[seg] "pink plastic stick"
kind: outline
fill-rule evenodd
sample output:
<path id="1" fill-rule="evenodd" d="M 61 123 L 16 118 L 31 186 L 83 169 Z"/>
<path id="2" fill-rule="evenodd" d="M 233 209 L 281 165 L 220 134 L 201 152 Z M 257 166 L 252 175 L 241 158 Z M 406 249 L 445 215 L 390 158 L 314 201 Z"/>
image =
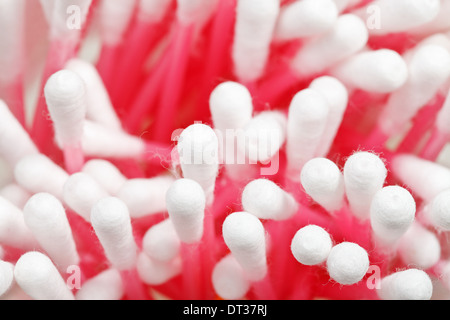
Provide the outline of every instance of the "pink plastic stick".
<path id="1" fill-rule="evenodd" d="M 421 153 L 420 156 L 426 160 L 435 161 L 438 157 L 445 146 L 450 140 L 449 136 L 441 132 L 437 129 L 435 128 L 432 132 L 431 136 Z"/>
<path id="2" fill-rule="evenodd" d="M 115 69 L 118 59 L 120 46 L 106 46 L 106 45 L 102 47 L 100 56 L 97 64 L 97 68 L 100 75 L 103 80 L 105 86 L 110 93 L 112 92 L 111 87 L 115 77 L 116 77 L 115 73 Z"/>
<path id="3" fill-rule="evenodd" d="M 67 146 L 63 148 L 64 160 L 66 169 L 69 174 L 72 174 L 81 171 L 82 168 L 85 162 L 85 160 L 81 144 L 76 144 L 78 145 L 71 146 Z"/>
<path id="4" fill-rule="evenodd" d="M 181 249 L 181 253 L 183 261 L 183 271 L 182 275 L 183 279 L 184 295 L 185 298 L 194 300 L 199 299 L 199 285 L 201 284 L 200 269 L 198 262 L 200 261 L 198 244 L 189 245 L 187 244 L 182 244 Z"/>
<path id="5" fill-rule="evenodd" d="M 140 280 L 136 270 L 129 270 L 121 271 L 121 275 L 125 289 L 125 294 L 128 300 L 151 300 L 150 294 L 146 289 L 146 287 L 142 281 Z"/>

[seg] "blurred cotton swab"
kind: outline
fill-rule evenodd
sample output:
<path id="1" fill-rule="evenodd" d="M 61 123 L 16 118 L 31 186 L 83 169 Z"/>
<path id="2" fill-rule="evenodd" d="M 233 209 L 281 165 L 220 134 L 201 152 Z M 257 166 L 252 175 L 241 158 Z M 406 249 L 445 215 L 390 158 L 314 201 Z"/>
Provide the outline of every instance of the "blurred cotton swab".
<path id="1" fill-rule="evenodd" d="M 425 218 L 427 223 L 431 224 L 435 228 L 440 231 L 450 231 L 450 189 L 440 192 L 423 210 L 423 215 Z"/>
<path id="2" fill-rule="evenodd" d="M 127 180 L 125 176 L 119 171 L 119 169 L 110 162 L 106 160 L 98 159 L 93 159 L 86 162 L 82 169 L 82 172 L 89 174 L 93 179 L 105 189 L 107 193 L 114 196 L 118 194 L 123 185 Z"/>
<path id="3" fill-rule="evenodd" d="M 14 265 L 11 263 L 0 260 L 0 298 L 1 298 L 7 294 L 14 284 Z"/>
<path id="4" fill-rule="evenodd" d="M 81 288 L 77 291 L 75 296 L 76 300 L 119 300 L 123 297 L 124 293 L 124 288 L 120 274 L 120 272 L 116 269 L 111 268 L 104 271 L 84 282 Z"/>
<path id="5" fill-rule="evenodd" d="M 142 240 L 142 251 L 146 254 L 152 259 L 163 262 L 168 262 L 176 258 L 180 253 L 180 244 L 181 242 L 173 223 L 172 223 L 171 219 L 167 219 L 155 225 L 150 228 L 145 234 Z"/>
<path id="6" fill-rule="evenodd" d="M 243 298 L 250 288 L 250 284 L 241 266 L 231 254 L 229 254 L 223 258 L 215 265 L 212 275 L 212 280 L 214 288 L 217 293 L 221 298 L 229 300 L 237 300 Z"/>
<path id="7" fill-rule="evenodd" d="M 381 281 L 380 290 L 377 292 L 381 299 L 386 300 L 430 300 L 433 292 L 433 285 L 431 280 L 427 273 L 422 270 L 416 269 L 407 269 L 409 270 L 399 271 L 383 278 Z"/>

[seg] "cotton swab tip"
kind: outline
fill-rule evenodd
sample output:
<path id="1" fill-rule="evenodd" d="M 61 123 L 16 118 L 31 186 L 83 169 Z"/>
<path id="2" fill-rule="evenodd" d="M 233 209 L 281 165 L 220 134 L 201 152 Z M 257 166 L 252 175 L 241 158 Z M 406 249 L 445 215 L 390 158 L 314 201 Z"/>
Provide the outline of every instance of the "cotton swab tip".
<path id="1" fill-rule="evenodd" d="M 297 231 L 291 242 L 291 251 L 296 260 L 300 263 L 309 266 L 320 264 L 327 260 L 329 254 L 333 246 L 332 240 L 328 232 L 316 225 L 309 225 Z"/>
<path id="2" fill-rule="evenodd" d="M 158 261 L 167 262 L 174 259 L 180 252 L 180 240 L 171 220 L 167 219 L 153 226 L 146 232 L 142 241 L 142 246 L 143 252 L 147 254 L 151 258 Z"/>
<path id="3" fill-rule="evenodd" d="M 140 279 L 145 283 L 151 285 L 159 285 L 163 284 L 167 281 L 176 276 L 180 274 L 182 270 L 182 262 L 180 258 L 176 258 L 168 262 L 163 262 L 152 259 L 145 254 L 146 253 L 141 252 L 138 256 L 137 265 L 137 269 Z"/>
<path id="4" fill-rule="evenodd" d="M 75 296 L 77 300 L 119 300 L 124 295 L 124 290 L 121 276 L 119 271 L 115 269 L 111 268 L 106 270 L 91 278 L 84 282 L 81 288 L 77 291 Z"/>
<path id="5" fill-rule="evenodd" d="M 369 268 L 369 260 L 367 252 L 361 247 L 355 243 L 348 242 L 344 242 L 337 245 L 332 248 L 327 259 L 327 268 L 331 278 L 342 285 L 352 285 L 362 280 Z"/>
<path id="6" fill-rule="evenodd" d="M 212 275 L 212 280 L 213 286 L 216 292 L 222 299 L 233 300 L 242 299 L 250 288 L 250 284 L 246 277 L 245 273 L 241 266 L 231 254 L 229 254 L 220 260 L 215 266 Z"/>
<path id="7" fill-rule="evenodd" d="M 399 271 L 383 278 L 381 282 L 381 286 L 378 292 L 379 297 L 384 300 L 430 300 L 433 292 L 433 285 L 431 279 L 425 271 L 417 269 L 407 269 L 409 270 Z"/>
<path id="8" fill-rule="evenodd" d="M 14 283 L 14 265 L 11 263 L 3 261 L 0 261 L 0 298 L 6 294 L 10 289 Z"/>
<path id="9" fill-rule="evenodd" d="M 433 200 L 429 206 L 426 210 L 426 214 L 428 218 L 432 224 L 434 226 L 440 230 L 445 231 L 450 231 L 450 189 L 438 194 Z"/>

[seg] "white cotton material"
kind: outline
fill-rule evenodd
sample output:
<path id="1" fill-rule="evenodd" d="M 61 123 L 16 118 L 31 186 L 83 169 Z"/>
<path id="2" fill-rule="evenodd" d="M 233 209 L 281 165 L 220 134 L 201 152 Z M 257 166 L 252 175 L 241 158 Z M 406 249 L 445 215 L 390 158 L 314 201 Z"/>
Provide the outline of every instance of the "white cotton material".
<path id="1" fill-rule="evenodd" d="M 236 300 L 243 299 L 250 288 L 250 283 L 247 279 L 244 271 L 240 265 L 232 255 L 228 254 L 217 263 L 214 267 L 212 275 L 212 284 L 217 295 L 226 300 Z"/>
<path id="2" fill-rule="evenodd" d="M 347 9 L 348 8 L 360 2 L 360 0 L 332 0 L 334 1 L 337 8 L 340 13 Z"/>
<path id="3" fill-rule="evenodd" d="M 6 199 L 19 208 L 23 208 L 26 203 L 31 196 L 30 192 L 29 192 L 22 187 L 20 186 L 16 183 L 10 183 L 2 188 L 0 191 L 0 196 Z"/>
<path id="4" fill-rule="evenodd" d="M 265 230 L 260 220 L 255 216 L 246 212 L 236 212 L 227 216 L 223 224 L 222 231 L 225 242 L 232 254 L 245 271 L 249 280 L 254 281 L 262 280 L 267 274 L 266 245 Z"/>
<path id="5" fill-rule="evenodd" d="M 347 197 L 351 210 L 356 217 L 363 220 L 368 219 L 370 215 L 370 207 L 373 196 L 383 187 L 387 174 L 387 170 L 382 160 L 375 154 L 368 152 L 357 152 L 348 158 L 345 164 L 343 172 L 344 174 L 344 183 Z"/>
<path id="6" fill-rule="evenodd" d="M 166 211 L 166 206 L 165 197 L 167 192 L 175 179 L 171 176 L 167 175 L 163 175 L 146 179 L 142 178 L 130 179 L 124 183 L 117 194 L 117 197 L 121 199 L 126 204 L 130 211 L 131 218 L 138 218 L 153 214 L 160 213 Z"/>
<path id="7" fill-rule="evenodd" d="M 438 14 L 440 10 L 440 0 L 398 0 L 394 1 L 386 0 L 376 0 L 365 7 L 359 10 L 359 14 L 363 17 L 367 17 L 369 12 L 379 14 L 380 24 L 378 28 L 369 28 L 369 30 L 372 34 L 383 35 L 391 33 L 405 32 L 409 30 L 423 25 L 433 20 Z M 368 11 L 368 7 L 377 9 Z"/>
<path id="8" fill-rule="evenodd" d="M 431 202 L 438 194 L 450 188 L 450 170 L 449 168 L 431 161 L 428 161 L 412 155 L 403 154 L 395 156 L 392 161 L 391 164 L 393 174 L 403 183 L 411 189 L 414 194 L 427 202 Z"/>
<path id="9" fill-rule="evenodd" d="M 0 74 L 0 84 L 9 84 L 17 81 L 23 69 L 24 64 L 23 60 L 24 36 L 25 14 L 25 0 L 4 0 L 0 2 L 0 30 L 9 30 L 0 33 L 0 52 L 3 52 L 0 56 L 0 70 L 3 70 Z"/>
<path id="10" fill-rule="evenodd" d="M 44 93 L 49 112 L 52 119 L 57 139 L 61 141 L 64 146 L 73 146 L 79 144 L 83 133 L 83 127 L 87 109 L 86 104 L 86 87 L 82 78 L 74 72 L 69 70 L 60 70 L 52 75 L 47 81 L 44 89 Z"/>
<path id="11" fill-rule="evenodd" d="M 193 180 L 187 179 L 180 179 L 173 182 L 166 194 L 166 199 L 167 211 L 180 240 L 185 243 L 191 244 L 199 242 L 202 237 L 204 228 L 203 224 L 205 212 L 206 201 L 205 194 L 201 186 Z"/>
<path id="12" fill-rule="evenodd" d="M 325 130 L 328 118 L 330 107 L 323 95 L 316 91 L 308 88 L 301 91 L 295 95 L 290 104 L 289 109 L 287 128 L 287 150 L 288 170 L 292 173 L 288 174 L 291 179 L 298 180 L 303 165 L 308 161 L 314 158 Z"/>
<path id="13" fill-rule="evenodd" d="M 427 218 L 434 227 L 441 231 L 450 231 L 450 188 L 438 194 L 433 200 L 425 209 L 425 213 Z"/>
<path id="14" fill-rule="evenodd" d="M 352 14 L 344 14 L 339 17 L 331 30 L 317 38 L 313 38 L 304 45 L 292 61 L 291 67 L 297 76 L 301 78 L 320 73 L 328 69 L 337 63 L 349 57 L 359 51 L 366 45 L 368 38 L 368 32 L 365 24 L 363 20 Z"/>
<path id="15" fill-rule="evenodd" d="M 91 176 L 95 181 L 105 189 L 108 194 L 116 196 L 124 184 L 128 179 L 121 173 L 119 169 L 110 162 L 106 160 L 100 159 L 93 159 L 86 162 L 81 171 Z"/>
<path id="16" fill-rule="evenodd" d="M 33 252 L 28 252 L 21 256 L 17 262 L 14 269 L 14 275 L 18 285 L 22 288 L 24 292 L 34 300 L 73 300 L 75 299 L 73 294 L 60 274 L 58 270 L 49 258 L 45 255 L 41 253 L 32 251 Z"/>
<path id="17" fill-rule="evenodd" d="M 159 285 L 163 284 L 178 275 L 182 272 L 182 260 L 178 257 L 168 262 L 163 262 L 152 259 L 145 254 L 146 253 L 141 252 L 138 256 L 136 269 L 141 280 L 145 283 L 149 285 Z"/>
<path id="18" fill-rule="evenodd" d="M 440 32 L 444 32 L 448 30 L 450 26 L 450 21 L 448 18 L 450 14 L 450 2 L 446 0 L 441 1 L 439 13 L 437 15 L 434 19 L 411 30 L 410 29 L 410 33 L 422 35 L 433 34 Z"/>
<path id="19" fill-rule="evenodd" d="M 442 133 L 449 135 L 450 135 L 450 125 L 449 127 L 450 119 L 450 89 L 445 100 L 444 104 L 438 114 L 436 120 L 435 124 L 437 129 Z"/>
<path id="20" fill-rule="evenodd" d="M 26 204 L 23 210 L 24 219 L 26 224 L 33 233 L 34 236 L 41 246 L 52 260 L 59 270 L 65 272 L 69 266 L 79 264 L 80 260 L 72 233 L 71 227 L 68 221 L 65 210 L 62 204 L 57 198 L 50 194 L 46 193 L 39 193 L 32 196 Z"/>
<path id="21" fill-rule="evenodd" d="M 83 284 L 81 288 L 77 291 L 75 296 L 76 300 L 120 300 L 124 294 L 124 286 L 120 273 L 117 269 L 110 268 L 87 280 Z"/>
<path id="22" fill-rule="evenodd" d="M 4 101 L 0 100 L 0 126 L 2 129 L 0 132 L 0 155 L 12 168 L 23 158 L 30 155 L 37 154 L 38 150 L 25 130 L 12 113 Z"/>
<path id="23" fill-rule="evenodd" d="M 316 202 L 329 212 L 332 213 L 342 208 L 344 201 L 345 192 L 343 175 L 335 163 L 328 159 L 324 158 L 314 158 L 307 162 L 302 169 L 300 176 L 300 181 L 307 194 Z"/>
<path id="24" fill-rule="evenodd" d="M 14 265 L 11 263 L 0 260 L 0 300 L 2 296 L 3 296 L 10 290 L 14 283 Z"/>
<path id="25" fill-rule="evenodd" d="M 236 21 L 234 33 L 234 40 L 232 50 L 232 57 L 236 76 L 243 82 L 250 82 L 255 81 L 260 78 L 265 70 L 270 50 L 270 46 L 276 25 L 277 19 L 280 9 L 280 4 L 279 0 L 237 0 L 237 8 Z"/>
<path id="26" fill-rule="evenodd" d="M 328 272 L 331 278 L 340 284 L 345 285 L 350 285 L 355 284 L 362 280 L 369 268 L 369 259 L 366 250 L 359 246 L 358 244 L 349 242 L 342 242 L 331 249 L 326 262 Z"/>
<path id="27" fill-rule="evenodd" d="M 122 128 L 120 120 L 115 111 L 110 99 L 109 95 L 95 66 L 88 62 L 78 58 L 74 58 L 66 62 L 65 69 L 74 72 L 82 79 L 85 84 L 86 118 L 112 129 L 120 130 Z"/>
<path id="28" fill-rule="evenodd" d="M 266 179 L 256 179 L 246 185 L 242 194 L 242 206 L 245 211 L 254 215 L 260 219 L 287 220 L 296 214 L 298 210 L 298 204 L 293 196 L 285 191 L 275 183 L 273 181 Z"/>
<path id="29" fill-rule="evenodd" d="M 23 212 L 9 201 L 2 197 L 0 197 L 0 244 L 6 245 L 22 249 L 28 249 L 32 248 L 36 245 L 36 241 L 30 229 L 26 225 L 24 219 Z"/>
<path id="30" fill-rule="evenodd" d="M 275 38 L 278 40 L 290 40 L 305 37 L 317 36 L 332 28 L 338 17 L 338 9 L 333 0 L 300 0 L 281 8 L 275 32 Z"/>
<path id="31" fill-rule="evenodd" d="M 90 222 L 91 211 L 92 207 L 100 200 L 109 196 L 105 189 L 99 184 L 89 175 L 82 172 L 71 175 L 68 179 L 63 188 L 63 198 L 65 203 L 75 212 L 87 221 Z"/>
<path id="32" fill-rule="evenodd" d="M 257 162 L 266 163 L 276 156 L 284 144 L 286 139 L 286 133 L 287 121 L 286 117 L 283 113 L 275 111 L 265 111 L 258 114 L 250 120 L 243 130 L 242 136 L 238 134 L 237 142 L 237 146 L 250 162 L 251 163 L 256 164 Z"/>
<path id="33" fill-rule="evenodd" d="M 136 266 L 137 252 L 137 248 L 132 231 L 131 220 L 128 209 L 124 202 L 117 198 L 113 197 L 108 197 L 100 200 L 92 207 L 91 214 L 91 223 L 100 242 L 105 251 L 106 256 L 112 265 L 119 270 L 129 270 Z"/>
<path id="34" fill-rule="evenodd" d="M 313 225 L 308 225 L 297 231 L 292 240 L 291 245 L 291 252 L 297 261 L 302 264 L 310 266 L 320 264 L 326 261 L 333 246 L 332 240 L 328 232 L 319 226 Z"/>
<path id="35" fill-rule="evenodd" d="M 17 183 L 22 187 L 32 193 L 45 192 L 52 194 L 61 200 L 63 197 L 63 187 L 69 177 L 66 171 L 56 164 L 49 158 L 42 154 L 33 154 L 25 157 L 17 163 L 14 169 L 14 176 Z"/>
<path id="36" fill-rule="evenodd" d="M 198 21 L 203 18 L 208 14 L 211 9 L 212 4 L 216 1 L 208 0 L 177 0 L 177 17 L 179 21 L 183 24 L 187 25 Z"/>
<path id="37" fill-rule="evenodd" d="M 168 10 L 172 0 L 139 0 L 139 9 L 137 14 L 138 20 L 144 23 L 157 23 L 161 21 L 164 17 Z"/>
<path id="38" fill-rule="evenodd" d="M 198 182 L 202 187 L 205 192 L 208 205 L 212 202 L 214 194 L 215 184 L 219 169 L 219 142 L 216 134 L 211 127 L 203 124 L 195 124 L 186 128 L 181 134 L 178 141 L 177 148 L 181 166 L 183 177 Z"/>
<path id="39" fill-rule="evenodd" d="M 349 92 L 342 82 L 336 78 L 329 76 L 322 76 L 312 81 L 309 87 L 310 88 L 322 94 L 328 103 L 329 107 L 327 122 L 324 132 L 315 155 L 317 157 L 325 157 L 329 152 L 342 121 L 349 99 Z"/>
<path id="40" fill-rule="evenodd" d="M 120 44 L 128 28 L 133 17 L 134 10 L 137 2 L 136 0 L 122 1 L 124 0 L 101 0 L 99 7 L 99 22 L 102 40 L 104 45 L 113 47 Z"/>
<path id="41" fill-rule="evenodd" d="M 430 300 L 433 292 L 433 284 L 428 274 L 422 270 L 414 269 L 407 269 L 409 270 L 399 271 L 384 277 L 381 281 L 380 288 L 377 293 L 382 300 Z"/>
<path id="42" fill-rule="evenodd" d="M 409 191 L 399 186 L 387 186 L 377 192 L 372 199 L 370 210 L 370 216 L 371 226 L 376 239 L 381 243 L 385 245 L 392 245 L 405 233 L 412 224 L 414 220 L 416 211 L 416 206 L 415 201 Z"/>
<path id="43" fill-rule="evenodd" d="M 433 98 L 450 75 L 450 52 L 440 46 L 431 44 L 427 45 L 419 46 L 416 51 L 412 52 L 408 65 L 409 71 L 409 76 L 407 82 L 398 90 L 391 95 L 385 108 L 381 114 L 379 120 L 379 125 L 383 132 L 388 135 L 392 135 L 400 132 L 416 114 L 422 108 Z"/>
<path id="44" fill-rule="evenodd" d="M 417 268 L 425 270 L 433 266 L 438 263 L 441 256 L 441 248 L 439 240 L 435 234 L 416 222 L 408 230 L 401 238 L 399 241 L 398 250 L 400 256 L 402 260 L 406 265 L 413 266 Z"/>
<path id="45" fill-rule="evenodd" d="M 342 63 L 332 70 L 333 75 L 340 79 L 348 87 L 374 93 L 390 93 L 395 91 L 405 84 L 408 78 L 408 68 L 404 59 L 395 51 L 388 49 L 379 49 L 381 50 L 368 51 L 357 54 Z"/>
<path id="46" fill-rule="evenodd" d="M 167 219 L 148 229 L 143 238 L 142 243 L 142 251 L 146 254 L 151 258 L 158 261 L 165 262 L 172 260 L 179 255 L 180 251 L 180 240 L 171 219 Z"/>

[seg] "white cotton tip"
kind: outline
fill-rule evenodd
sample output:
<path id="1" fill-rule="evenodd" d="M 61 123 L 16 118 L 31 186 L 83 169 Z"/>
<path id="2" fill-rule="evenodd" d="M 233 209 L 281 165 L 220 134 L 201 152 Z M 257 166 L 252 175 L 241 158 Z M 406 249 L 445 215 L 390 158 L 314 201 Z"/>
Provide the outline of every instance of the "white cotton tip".
<path id="1" fill-rule="evenodd" d="M 450 126 L 448 125 L 450 122 L 450 89 L 445 100 L 444 104 L 438 114 L 436 120 L 435 124 L 437 129 L 442 133 L 450 135 Z"/>
<path id="2" fill-rule="evenodd" d="M 286 220 L 292 217 L 298 211 L 298 204 L 292 195 L 283 190 L 276 184 L 274 182 L 267 179 L 256 179 L 247 184 L 242 193 L 242 204 L 245 211 L 252 214 L 261 219 Z"/>
<path id="3" fill-rule="evenodd" d="M 368 219 L 370 215 L 370 207 L 373 196 L 383 187 L 387 174 L 387 170 L 382 160 L 375 154 L 368 152 L 357 152 L 348 158 L 345 164 L 343 172 L 344 174 L 344 183 L 347 197 L 352 211 L 355 216 L 361 219 Z"/>
<path id="4" fill-rule="evenodd" d="M 427 218 L 434 227 L 441 231 L 450 231 L 450 188 L 438 194 L 433 200 L 425 209 L 425 213 Z"/>
<path id="5" fill-rule="evenodd" d="M 15 265 L 14 272 L 15 280 L 28 296 L 35 300 L 74 300 L 74 296 L 73 294 L 55 266 L 47 256 L 38 252 L 28 252 L 21 256 Z"/>
<path id="6" fill-rule="evenodd" d="M 295 95 L 291 102 L 289 109 L 287 129 L 287 147 L 288 170 L 292 172 L 289 175 L 291 179 L 298 180 L 303 165 L 308 161 L 314 158 L 325 130 L 328 119 L 329 111 L 330 107 L 323 95 L 312 89 L 304 89 Z"/>
<path id="7" fill-rule="evenodd" d="M 82 79 L 85 84 L 86 92 L 85 91 L 86 111 L 86 118 L 110 128 L 119 130 L 122 128 L 120 120 L 115 112 L 114 108 L 110 100 L 109 95 L 95 66 L 88 62 L 78 58 L 74 58 L 66 62 L 65 69 L 74 72 Z"/>
<path id="8" fill-rule="evenodd" d="M 23 208 L 26 203 L 31 196 L 31 193 L 26 190 L 22 187 L 20 186 L 16 183 L 10 183 L 2 188 L 0 191 L 0 196 L 6 199 L 19 208 Z"/>
<path id="9" fill-rule="evenodd" d="M 0 244 L 6 245 L 22 249 L 28 249 L 33 248 L 36 244 L 35 238 L 30 230 L 25 224 L 24 217 L 22 211 L 10 202 L 4 198 L 0 196 Z"/>
<path id="10" fill-rule="evenodd" d="M 18 184 L 27 190 L 32 193 L 47 192 L 55 196 L 61 200 L 63 197 L 63 187 L 69 176 L 64 170 L 43 154 L 37 154 L 33 155 L 27 156 L 18 162 L 14 169 L 14 176 Z"/>
<path id="11" fill-rule="evenodd" d="M 68 178 L 63 188 L 63 197 L 64 201 L 71 209 L 82 217 L 87 221 L 90 221 L 91 211 L 92 207 L 101 199 L 109 196 L 105 189 L 99 184 L 88 174 L 80 172 L 72 175 Z"/>
<path id="12" fill-rule="evenodd" d="M 23 158 L 29 155 L 37 154 L 38 150 L 30 138 L 28 134 L 11 112 L 6 104 L 0 99 L 0 126 L 2 129 L 0 133 L 0 155 L 12 168 Z"/>
<path id="13" fill-rule="evenodd" d="M 172 0 L 139 0 L 139 10 L 137 14 L 138 20 L 144 23 L 157 23 L 161 21 L 164 17 L 168 10 Z"/>
<path id="14" fill-rule="evenodd" d="M 207 0 L 177 0 L 177 18 L 181 23 L 186 25 L 204 19 L 208 14 L 212 7 L 215 3 L 215 1 Z"/>
<path id="15" fill-rule="evenodd" d="M 412 190 L 413 193 L 427 202 L 431 202 L 438 194 L 450 188 L 450 169 L 444 166 L 431 161 L 424 160 L 416 156 L 404 154 L 394 157 L 391 164 L 393 174 Z"/>
<path id="16" fill-rule="evenodd" d="M 435 34 L 439 32 L 444 32 L 448 30 L 450 26 L 450 22 L 448 18 L 450 14 L 450 2 L 446 1 L 441 1 L 440 9 L 439 12 L 435 18 L 429 22 L 419 26 L 412 30 L 411 29 L 411 33 L 422 35 L 426 35 Z"/>
<path id="17" fill-rule="evenodd" d="M 167 175 L 161 175 L 161 176 L 145 179 L 129 179 L 124 183 L 117 194 L 117 197 L 121 199 L 126 204 L 130 211 L 131 218 L 138 218 L 157 213 L 160 213 L 166 211 L 166 204 L 165 200 L 166 194 L 175 179 L 171 176 Z"/>
<path id="18" fill-rule="evenodd" d="M 151 227 L 145 234 L 142 241 L 142 248 L 143 252 L 153 259 L 158 261 L 165 262 L 172 260 L 179 255 L 180 249 L 180 240 L 171 219 L 167 219 Z"/>
<path id="19" fill-rule="evenodd" d="M 75 145 L 79 143 L 83 134 L 83 126 L 86 114 L 86 89 L 84 81 L 75 72 L 67 70 L 61 70 L 52 75 L 48 80 L 45 86 L 44 91 L 46 101 L 50 115 L 53 121 L 56 137 L 61 141 L 64 146 L 69 145 Z"/>
<path id="20" fill-rule="evenodd" d="M 302 264 L 311 266 L 320 264 L 326 261 L 333 246 L 333 243 L 329 233 L 319 226 L 313 225 L 309 225 L 297 231 L 291 242 L 291 252 L 297 261 Z"/>
<path id="21" fill-rule="evenodd" d="M 398 89 L 405 84 L 408 78 L 408 68 L 403 58 L 395 51 L 387 49 L 379 49 L 381 50 L 369 51 L 360 53 L 348 59 L 334 69 L 332 73 L 349 87 L 375 93 L 390 93 Z"/>
<path id="22" fill-rule="evenodd" d="M 397 241 L 408 229 L 412 224 L 415 218 L 416 206 L 415 201 L 410 192 L 403 188 L 398 186 L 387 186 L 377 192 L 372 199 L 370 210 L 370 219 L 373 232 L 378 241 L 386 245 L 391 245 Z"/>
<path id="23" fill-rule="evenodd" d="M 344 11 L 348 8 L 360 2 L 360 0 L 333 0 L 337 8 L 340 13 Z"/>
<path id="24" fill-rule="evenodd" d="M 237 146 L 250 162 L 256 164 L 257 162 L 266 163 L 272 159 L 277 154 L 284 144 L 286 139 L 286 134 L 287 120 L 285 115 L 280 112 L 274 111 L 266 111 L 260 113 L 251 119 L 249 123 L 244 127 L 242 136 L 238 134 L 238 139 Z"/>
<path id="25" fill-rule="evenodd" d="M 322 94 L 328 103 L 329 109 L 327 123 L 316 153 L 316 157 L 325 157 L 328 153 L 334 141 L 336 135 L 341 124 L 349 99 L 349 92 L 342 82 L 336 78 L 329 76 L 322 76 L 312 81 L 309 87 L 310 88 Z"/>
<path id="26" fill-rule="evenodd" d="M 117 0 L 102 0 L 98 9 L 99 11 L 99 21 L 101 33 L 101 37 L 104 45 L 111 46 L 115 46 L 119 45 L 123 38 L 133 17 L 134 10 L 136 5 L 136 0 L 127 1 Z"/>
<path id="27" fill-rule="evenodd" d="M 438 263 L 441 256 L 441 247 L 438 239 L 436 235 L 422 226 L 418 223 L 414 223 L 402 237 L 399 241 L 398 251 L 401 258 L 406 265 L 414 266 L 414 267 L 425 270 L 433 266 Z"/>
<path id="28" fill-rule="evenodd" d="M 180 240 L 185 243 L 196 243 L 201 240 L 203 233 L 203 225 L 206 202 L 204 191 L 198 183 L 189 179 L 181 179 L 174 181 L 166 194 L 166 199 L 167 211 Z"/>
<path id="29" fill-rule="evenodd" d="M 270 50 L 270 46 L 276 25 L 277 19 L 280 9 L 280 4 L 279 0 L 238 0 L 237 5 L 237 11 L 232 52 L 235 74 L 242 82 L 251 82 L 256 80 L 264 73 Z"/>
<path id="30" fill-rule="evenodd" d="M 223 131 L 230 129 L 237 129 L 242 128 L 251 120 L 253 111 L 252 97 L 248 89 L 243 85 L 236 82 L 228 81 L 220 84 L 213 90 L 210 96 L 209 103 L 211 113 L 214 126 L 214 128 Z"/>
<path id="31" fill-rule="evenodd" d="M 282 8 L 279 16 L 275 34 L 275 38 L 279 40 L 288 40 L 306 37 L 316 36 L 325 32 L 332 28 L 338 17 L 338 9 L 333 0 L 303 0 L 301 1 L 297 1 Z"/>
<path id="32" fill-rule="evenodd" d="M 250 283 L 247 279 L 244 271 L 240 265 L 233 256 L 230 254 L 220 260 L 214 267 L 212 275 L 212 283 L 215 291 L 220 298 L 227 300 L 238 300 L 244 298 L 250 288 Z"/>
<path id="33" fill-rule="evenodd" d="M 401 0 L 397 1 L 383 0 L 378 0 L 373 2 L 372 2 L 366 7 L 360 10 L 362 16 L 367 17 L 368 13 L 372 14 L 374 19 L 379 19 L 379 25 L 369 28 L 369 31 L 374 34 L 384 34 L 404 32 L 432 21 L 438 14 L 440 10 L 440 0 Z"/>
<path id="34" fill-rule="evenodd" d="M 67 219 L 66 213 L 63 206 L 59 200 L 51 194 L 45 193 L 39 193 L 32 196 L 25 206 L 23 212 L 25 222 L 41 246 L 59 269 L 64 272 L 70 265 L 78 265 L 80 260 L 72 233 L 71 227 Z"/>
<path id="35" fill-rule="evenodd" d="M 316 202 L 331 213 L 336 211 L 342 208 L 344 201 L 344 196 L 345 192 L 343 175 L 335 163 L 325 158 L 314 158 L 306 163 L 303 168 L 300 175 L 300 181 L 307 194 Z"/>
<path id="36" fill-rule="evenodd" d="M 81 171 L 89 175 L 100 185 L 105 189 L 108 194 L 113 195 L 117 195 L 119 191 L 124 184 L 128 180 L 119 170 L 119 169 L 110 162 L 106 160 L 100 159 L 94 159 L 86 162 Z"/>
<path id="37" fill-rule="evenodd" d="M 10 290 L 14 283 L 14 265 L 11 263 L 3 261 L 0 260 L 0 298 L 3 296 Z"/>
<path id="38" fill-rule="evenodd" d="M 380 288 L 378 292 L 379 297 L 383 300 L 430 300 L 433 292 L 433 285 L 431 280 L 427 273 L 422 270 L 414 269 L 410 269 L 397 272 L 385 277 L 381 281 Z"/>
<path id="39" fill-rule="evenodd" d="M 117 269 L 110 268 L 89 279 L 83 283 L 82 287 L 77 291 L 75 296 L 76 300 L 120 300 L 124 294 L 124 287 L 120 273 Z"/>
<path id="40" fill-rule="evenodd" d="M 117 198 L 113 197 L 108 197 L 100 200 L 92 207 L 91 214 L 91 223 L 105 251 L 107 258 L 114 267 L 120 270 L 128 270 L 132 268 L 136 265 L 137 251 L 137 246 L 135 242 L 132 230 L 131 221 L 128 209 L 124 202 Z"/>
<path id="41" fill-rule="evenodd" d="M 435 45 L 424 45 L 419 47 L 413 52 L 408 65 L 409 69 L 409 76 L 405 85 L 391 95 L 384 110 L 381 114 L 379 120 L 379 125 L 385 134 L 390 135 L 400 132 L 416 114 L 422 108 L 432 99 L 450 75 L 450 52 L 441 46 Z"/>
<path id="42" fill-rule="evenodd" d="M 232 254 L 245 271 L 248 278 L 252 281 L 258 281 L 263 279 L 267 273 L 266 246 L 265 232 L 262 222 L 255 216 L 246 212 L 236 212 L 229 215 L 225 220 L 222 227 L 222 231 L 225 242 Z"/>
<path id="43" fill-rule="evenodd" d="M 364 21 L 356 16 L 351 14 L 346 14 L 340 16 L 331 30 L 318 38 L 314 38 L 305 44 L 292 61 L 292 70 L 300 77 L 310 76 L 324 71 L 344 59 L 349 57 L 360 50 L 366 45 L 368 38 L 368 32 Z"/>
<path id="44" fill-rule="evenodd" d="M 145 254 L 146 253 L 141 252 L 138 256 L 137 263 L 137 271 L 140 278 L 143 282 L 149 285 L 159 285 L 163 284 L 178 275 L 182 272 L 182 260 L 178 257 L 168 262 L 163 262 L 152 259 Z"/>
<path id="45" fill-rule="evenodd" d="M 326 262 L 329 275 L 334 280 L 340 284 L 345 285 L 350 285 L 355 284 L 362 280 L 369 268 L 369 259 L 366 250 L 354 243 L 348 242 L 343 242 L 333 247 L 329 254 Z"/>
<path id="46" fill-rule="evenodd" d="M 205 192 L 208 204 L 212 203 L 216 178 L 218 174 L 219 166 L 219 157 L 218 153 L 219 143 L 216 134 L 211 127 L 201 124 L 195 124 L 186 128 L 181 134 L 178 141 L 177 148 L 184 178 L 190 179 L 199 183 Z"/>

